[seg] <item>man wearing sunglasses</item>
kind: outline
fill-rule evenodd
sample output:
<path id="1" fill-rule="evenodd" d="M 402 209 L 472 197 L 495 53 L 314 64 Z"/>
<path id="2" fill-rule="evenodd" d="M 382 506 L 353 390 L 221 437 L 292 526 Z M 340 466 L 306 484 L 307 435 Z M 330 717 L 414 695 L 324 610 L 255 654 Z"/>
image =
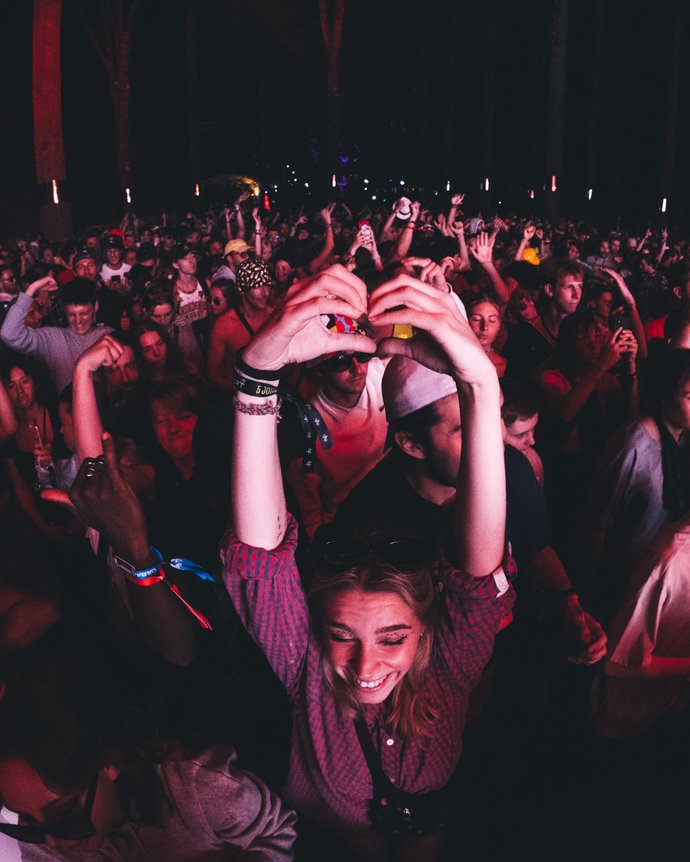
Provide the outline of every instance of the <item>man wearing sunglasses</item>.
<path id="1" fill-rule="evenodd" d="M 321 358 L 316 370 L 319 387 L 311 402 L 327 426 L 333 445 L 328 448 L 319 441 L 314 447 L 313 469 L 304 469 L 308 465 L 300 459 L 289 464 L 288 479 L 296 491 L 306 532 L 311 537 L 319 526 L 332 520 L 340 504 L 357 484 L 383 457 L 386 451 L 387 424 L 383 406 L 381 382 L 385 366 L 384 361 L 369 354 L 351 353 L 337 353 Z"/>

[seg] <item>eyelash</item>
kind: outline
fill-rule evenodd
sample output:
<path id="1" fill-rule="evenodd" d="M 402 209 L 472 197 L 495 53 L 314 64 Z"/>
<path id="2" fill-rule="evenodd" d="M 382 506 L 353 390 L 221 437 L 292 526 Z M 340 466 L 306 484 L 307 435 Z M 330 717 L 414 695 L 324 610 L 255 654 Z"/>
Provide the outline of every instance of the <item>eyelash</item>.
<path id="1" fill-rule="evenodd" d="M 401 646 L 406 641 L 408 636 L 405 635 L 393 641 L 389 640 L 379 641 L 380 645 L 391 647 Z M 334 642 L 347 644 L 354 643 L 354 639 L 337 635 L 332 633 L 329 634 L 329 639 Z"/>

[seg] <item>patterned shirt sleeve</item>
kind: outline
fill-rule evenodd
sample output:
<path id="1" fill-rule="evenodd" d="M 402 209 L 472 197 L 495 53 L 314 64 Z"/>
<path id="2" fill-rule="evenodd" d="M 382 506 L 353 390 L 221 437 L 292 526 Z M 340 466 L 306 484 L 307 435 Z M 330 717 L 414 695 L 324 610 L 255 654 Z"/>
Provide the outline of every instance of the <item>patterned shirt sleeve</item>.
<path id="1" fill-rule="evenodd" d="M 294 690 L 306 656 L 309 630 L 309 618 L 306 599 L 297 568 L 294 555 L 297 542 L 297 526 L 291 516 L 283 543 L 272 551 L 241 544 L 230 530 L 222 540 L 223 580 L 243 625 L 261 648 L 275 672 L 290 694 Z"/>
<path id="2" fill-rule="evenodd" d="M 444 563 L 443 586 L 445 613 L 439 628 L 439 645 L 449 672 L 454 679 L 474 687 L 491 656 L 495 637 L 503 619 L 509 615 L 515 599 L 515 592 L 510 583 L 517 573 L 513 558 L 507 554 L 502 566 L 489 576 L 480 578 L 473 577 L 451 567 L 448 563 Z"/>

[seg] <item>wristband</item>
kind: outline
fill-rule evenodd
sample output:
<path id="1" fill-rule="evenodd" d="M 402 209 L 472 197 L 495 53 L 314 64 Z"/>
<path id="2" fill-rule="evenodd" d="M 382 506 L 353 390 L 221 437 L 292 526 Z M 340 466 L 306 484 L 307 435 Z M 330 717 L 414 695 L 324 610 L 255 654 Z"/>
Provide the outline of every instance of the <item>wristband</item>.
<path id="1" fill-rule="evenodd" d="M 234 390 L 253 397 L 268 398 L 276 395 L 278 391 L 277 387 L 272 383 L 261 381 L 256 381 L 246 376 L 236 369 L 234 377 Z"/>
<path id="2" fill-rule="evenodd" d="M 283 370 L 282 368 L 275 370 L 258 370 L 248 365 L 243 358 L 243 353 L 241 350 L 236 357 L 235 362 L 235 367 L 249 376 L 254 379 L 262 381 L 278 381 Z"/>
<path id="3" fill-rule="evenodd" d="M 130 582 L 134 583 L 139 586 L 146 587 L 154 585 L 165 579 L 165 573 L 159 562 L 151 566 L 144 569 L 137 570 L 133 565 L 117 555 L 113 553 L 113 561 L 118 568 L 123 572 Z"/>

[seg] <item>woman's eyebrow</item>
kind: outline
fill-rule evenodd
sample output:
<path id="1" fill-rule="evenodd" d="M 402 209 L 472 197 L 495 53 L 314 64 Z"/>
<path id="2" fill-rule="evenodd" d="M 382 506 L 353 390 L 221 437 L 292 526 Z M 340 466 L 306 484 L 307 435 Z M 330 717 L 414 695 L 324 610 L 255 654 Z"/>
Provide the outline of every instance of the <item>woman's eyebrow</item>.
<path id="1" fill-rule="evenodd" d="M 379 628 L 375 631 L 378 633 L 385 633 L 404 630 L 410 630 L 413 628 L 409 625 L 403 624 L 395 624 Z"/>

